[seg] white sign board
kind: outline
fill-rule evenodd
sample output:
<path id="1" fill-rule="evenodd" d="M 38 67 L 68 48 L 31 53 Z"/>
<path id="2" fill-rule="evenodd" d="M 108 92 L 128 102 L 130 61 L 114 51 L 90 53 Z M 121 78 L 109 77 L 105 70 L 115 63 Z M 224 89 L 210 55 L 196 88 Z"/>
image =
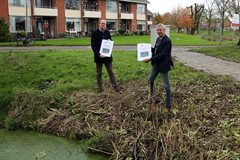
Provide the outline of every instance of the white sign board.
<path id="1" fill-rule="evenodd" d="M 158 38 L 157 29 L 156 31 L 156 26 L 152 26 L 150 27 L 151 35 L 151 43 L 152 49 L 155 45 L 156 39 Z M 166 35 L 170 38 L 170 25 L 164 25 L 166 26 L 166 30 L 165 31 Z"/>
<path id="2" fill-rule="evenodd" d="M 137 45 L 138 59 L 138 61 L 143 61 L 145 59 L 150 58 L 152 57 L 151 48 L 151 44 L 143 43 L 141 43 Z"/>
<path id="3" fill-rule="evenodd" d="M 113 46 L 114 42 L 110 40 L 102 40 L 100 51 L 100 54 L 104 55 L 106 57 L 111 57 Z"/>
<path id="4" fill-rule="evenodd" d="M 234 29 L 238 29 L 239 27 L 239 15 L 238 14 L 234 14 L 232 18 L 232 28 Z"/>

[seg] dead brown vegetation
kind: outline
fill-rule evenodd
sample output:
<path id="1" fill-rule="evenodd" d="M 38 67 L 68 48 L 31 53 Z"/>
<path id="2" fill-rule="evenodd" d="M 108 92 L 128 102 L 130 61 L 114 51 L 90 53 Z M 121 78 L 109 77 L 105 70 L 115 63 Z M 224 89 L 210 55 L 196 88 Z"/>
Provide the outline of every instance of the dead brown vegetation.
<path id="1" fill-rule="evenodd" d="M 88 147 L 95 151 L 111 154 L 111 159 L 142 159 L 147 160 L 170 159 L 211 159 L 232 159 L 240 156 L 240 120 L 239 116 L 240 112 L 240 83 L 229 81 L 229 83 L 213 82 L 205 84 L 188 84 L 179 82 L 175 82 L 172 87 L 173 113 L 173 118 L 168 121 L 163 101 L 159 104 L 147 104 L 148 90 L 147 84 L 140 82 L 124 86 L 125 90 L 122 94 L 115 93 L 111 87 L 103 93 L 99 94 L 93 91 L 85 92 L 76 92 L 68 96 L 60 103 L 58 109 L 50 106 L 55 103 L 51 98 L 35 97 L 30 98 L 27 94 L 20 94 L 11 104 L 12 111 L 8 114 L 21 124 L 27 120 L 23 118 L 27 115 L 32 115 L 36 112 L 41 113 L 38 119 L 34 119 L 32 123 L 38 131 L 50 134 L 81 140 L 86 140 L 95 137 L 99 137 Z M 158 95 L 164 100 L 162 90 Z"/>

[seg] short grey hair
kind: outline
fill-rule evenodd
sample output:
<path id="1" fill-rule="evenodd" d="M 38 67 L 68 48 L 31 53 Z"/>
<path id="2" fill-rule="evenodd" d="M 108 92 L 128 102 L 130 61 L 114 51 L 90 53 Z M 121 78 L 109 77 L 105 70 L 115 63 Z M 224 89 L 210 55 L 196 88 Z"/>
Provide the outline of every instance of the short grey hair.
<path id="1" fill-rule="evenodd" d="M 156 25 L 156 28 L 161 28 L 165 30 L 166 30 L 166 26 L 164 24 L 160 23 Z"/>

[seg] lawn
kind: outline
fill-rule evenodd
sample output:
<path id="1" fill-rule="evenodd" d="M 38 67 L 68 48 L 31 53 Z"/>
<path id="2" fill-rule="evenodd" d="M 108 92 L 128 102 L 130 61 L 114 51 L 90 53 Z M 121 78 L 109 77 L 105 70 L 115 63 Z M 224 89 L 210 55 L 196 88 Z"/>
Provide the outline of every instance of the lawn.
<path id="1" fill-rule="evenodd" d="M 213 45 L 217 45 L 221 44 L 216 40 L 217 41 L 209 41 L 202 38 L 203 34 L 195 35 L 189 35 L 181 33 L 178 33 L 172 32 L 170 36 L 171 36 L 172 41 L 173 45 L 178 46 L 194 46 Z M 56 39 L 49 39 L 46 41 L 36 41 L 35 44 L 37 46 L 75 46 L 90 45 L 90 38 L 88 37 L 86 38 L 76 38 Z M 150 35 L 147 35 L 143 36 L 113 36 L 112 38 L 115 43 L 113 44 L 118 45 L 135 45 L 139 43 L 150 43 Z M 231 40 L 226 40 L 222 42 L 223 45 L 237 43 L 237 41 L 232 42 Z M 0 43 L 0 46 L 11 46 L 11 43 Z"/>
<path id="2" fill-rule="evenodd" d="M 93 53 L 89 51 L 62 51 L 48 50 L 50 51 L 22 52 L 14 52 L 0 53 L 0 100 L 0 126 L 10 129 L 20 128 L 33 130 L 76 140 L 85 140 L 89 147 L 111 153 L 113 159 L 139 158 L 162 159 L 190 159 L 194 157 L 202 157 L 202 159 L 237 159 L 240 155 L 239 144 L 240 126 L 239 121 L 240 83 L 229 79 L 224 76 L 213 76 L 206 73 L 189 68 L 175 61 L 175 67 L 170 73 L 170 80 L 172 88 L 172 98 L 174 118 L 170 122 L 166 121 L 164 102 L 156 105 L 145 103 L 148 96 L 148 77 L 151 65 L 137 61 L 136 51 L 114 51 L 113 71 L 124 90 L 123 94 L 115 93 L 110 86 L 105 68 L 103 75 L 105 92 L 100 94 L 95 91 L 95 65 L 93 61 Z M 160 79 L 156 80 L 157 95 L 163 99 L 164 95 Z M 149 112 L 154 106 L 160 109 L 158 115 L 153 118 L 156 113 Z"/>
<path id="3" fill-rule="evenodd" d="M 48 50 L 50 51 L 20 52 L 21 53 L 16 52 L 0 53 L 0 77 L 1 75 L 0 84 L 1 88 L 0 95 L 3 98 L 6 93 L 18 93 L 22 91 L 37 92 L 41 91 L 41 86 L 49 81 L 53 81 L 53 85 L 45 90 L 46 94 L 55 92 L 56 93 L 63 93 L 65 94 L 77 90 L 93 89 L 95 86 L 95 64 L 93 61 L 93 55 L 92 51 L 62 51 Z M 114 69 L 117 78 L 122 85 L 132 81 L 144 78 L 147 83 L 147 79 L 150 69 L 150 64 L 146 64 L 141 62 L 137 62 L 137 53 L 134 51 L 113 51 L 114 59 Z M 175 70 L 172 73 L 173 81 L 186 78 L 185 75 L 179 76 L 179 73 L 184 72 L 186 68 L 177 66 Z M 204 79 L 208 79 L 206 75 L 198 72 L 190 72 L 189 75 L 188 81 L 193 80 L 204 75 Z M 103 79 L 109 79 L 106 72 L 104 69 Z"/>
<path id="4" fill-rule="evenodd" d="M 238 46 L 219 46 L 217 47 L 200 48 L 196 49 L 191 49 L 191 51 L 202 53 L 219 58 L 226 60 L 233 61 L 239 63 L 240 63 L 240 47 Z"/>

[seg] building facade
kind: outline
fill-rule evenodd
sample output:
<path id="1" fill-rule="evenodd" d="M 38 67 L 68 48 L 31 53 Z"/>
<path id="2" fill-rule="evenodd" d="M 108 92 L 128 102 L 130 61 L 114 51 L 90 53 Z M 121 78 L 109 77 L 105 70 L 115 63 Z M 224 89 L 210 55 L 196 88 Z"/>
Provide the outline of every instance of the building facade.
<path id="1" fill-rule="evenodd" d="M 10 33 L 16 33 L 19 31 L 26 31 L 35 35 L 39 35 L 44 33 L 45 37 L 57 37 L 61 33 L 73 33 L 79 35 L 90 35 L 92 31 L 98 28 L 98 23 L 100 19 L 107 19 L 107 28 L 112 32 L 120 30 L 128 31 L 132 32 L 141 31 L 147 31 L 148 27 L 147 4 L 150 3 L 146 0 L 1 0 L 0 11 L 0 17 L 3 17 L 9 25 Z"/>

